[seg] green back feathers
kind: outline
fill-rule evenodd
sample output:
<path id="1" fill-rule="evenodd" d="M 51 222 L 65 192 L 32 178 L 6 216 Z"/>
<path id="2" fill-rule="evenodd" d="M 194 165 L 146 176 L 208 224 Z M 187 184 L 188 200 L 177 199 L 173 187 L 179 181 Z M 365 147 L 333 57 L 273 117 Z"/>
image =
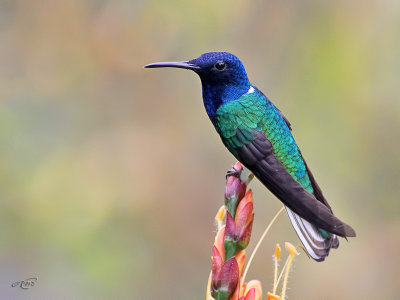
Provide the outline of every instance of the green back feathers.
<path id="1" fill-rule="evenodd" d="M 216 113 L 215 125 L 224 143 L 231 153 L 237 157 L 237 149 L 250 142 L 254 139 L 252 132 L 256 130 L 264 133 L 273 146 L 274 150 L 274 154 L 296 181 L 298 181 L 305 189 L 311 193 L 313 192 L 310 180 L 307 173 L 305 165 L 300 152 L 288 126 L 278 109 L 263 95 L 255 91 L 252 93 L 245 94 L 236 100 L 227 103 L 219 108 Z M 239 129 L 243 135 L 239 136 L 236 134 Z"/>

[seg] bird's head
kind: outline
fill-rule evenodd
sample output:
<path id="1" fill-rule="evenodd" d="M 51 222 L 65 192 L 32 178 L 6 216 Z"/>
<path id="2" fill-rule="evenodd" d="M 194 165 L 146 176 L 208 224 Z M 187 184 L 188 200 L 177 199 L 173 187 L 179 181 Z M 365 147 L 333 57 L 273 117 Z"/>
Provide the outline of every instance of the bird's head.
<path id="1" fill-rule="evenodd" d="M 238 98 L 249 90 L 250 84 L 244 67 L 241 61 L 233 54 L 226 52 L 210 52 L 201 55 L 200 57 L 188 61 L 174 62 L 162 62 L 146 65 L 145 68 L 150 68 L 171 67 L 188 69 L 193 71 L 199 75 L 202 83 L 204 104 L 208 114 L 212 120 L 216 111 L 221 105 Z"/>

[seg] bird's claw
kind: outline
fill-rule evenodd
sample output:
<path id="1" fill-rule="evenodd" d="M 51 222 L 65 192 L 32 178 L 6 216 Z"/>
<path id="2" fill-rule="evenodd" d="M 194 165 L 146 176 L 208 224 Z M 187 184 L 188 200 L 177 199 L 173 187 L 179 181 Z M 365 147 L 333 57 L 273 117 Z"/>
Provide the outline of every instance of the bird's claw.
<path id="1" fill-rule="evenodd" d="M 232 165 L 232 169 L 227 171 L 226 176 L 226 180 L 229 176 L 233 176 L 237 178 L 240 178 L 240 176 L 243 170 L 243 168 L 237 169 L 233 166 Z"/>

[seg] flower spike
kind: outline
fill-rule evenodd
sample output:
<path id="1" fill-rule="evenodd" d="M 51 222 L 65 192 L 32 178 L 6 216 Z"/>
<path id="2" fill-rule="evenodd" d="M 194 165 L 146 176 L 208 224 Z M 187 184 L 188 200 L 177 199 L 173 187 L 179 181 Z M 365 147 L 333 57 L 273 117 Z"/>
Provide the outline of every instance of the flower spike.
<path id="1" fill-rule="evenodd" d="M 242 176 L 243 168 L 239 162 L 227 173 L 225 193 L 225 206 L 221 207 L 215 217 L 218 227 L 218 231 L 214 241 L 214 245 L 212 251 L 212 269 L 208 280 L 206 300 L 262 300 L 262 290 L 261 283 L 257 280 L 252 280 L 246 283 L 245 278 L 247 271 L 256 251 L 272 225 L 283 210 L 284 206 L 278 211 L 266 228 L 255 248 L 245 269 L 244 267 L 246 254 L 245 251 L 249 243 L 254 219 L 253 206 L 253 195 L 251 190 L 246 191 L 249 182 L 253 176 Z M 289 253 L 289 256 L 278 279 L 278 262 L 281 256 L 281 249 L 278 243 L 276 244 L 273 256 L 275 266 L 273 292 L 267 294 L 268 300 L 280 300 L 285 299 L 285 294 L 287 287 L 287 280 L 292 261 L 295 255 L 298 255 L 296 247 L 289 243 L 285 243 L 285 247 Z M 280 280 L 285 271 L 283 287 L 281 296 L 276 295 L 276 290 Z M 225 224 L 222 223 L 225 217 Z"/>

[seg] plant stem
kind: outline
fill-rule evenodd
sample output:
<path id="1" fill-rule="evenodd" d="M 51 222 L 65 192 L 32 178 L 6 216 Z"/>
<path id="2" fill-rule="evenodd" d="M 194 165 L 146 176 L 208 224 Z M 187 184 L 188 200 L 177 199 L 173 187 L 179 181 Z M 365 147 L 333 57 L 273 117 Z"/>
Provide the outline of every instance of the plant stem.
<path id="1" fill-rule="evenodd" d="M 288 257 L 282 269 L 277 281 L 276 287 L 277 289 L 277 285 L 278 287 L 280 281 L 282 277 L 284 272 L 289 260 L 289 257 Z"/>
<path id="2" fill-rule="evenodd" d="M 275 294 L 277 287 L 277 281 L 278 265 L 278 261 L 276 257 L 274 257 L 275 268 L 274 269 L 274 277 L 273 290 L 273 294 Z"/>
<path id="3" fill-rule="evenodd" d="M 287 287 L 288 278 L 291 265 L 292 262 L 294 258 L 294 255 L 290 255 L 288 261 L 288 262 L 285 273 L 284 282 L 283 282 L 281 298 L 284 300 L 285 299 L 285 295 Z"/>

